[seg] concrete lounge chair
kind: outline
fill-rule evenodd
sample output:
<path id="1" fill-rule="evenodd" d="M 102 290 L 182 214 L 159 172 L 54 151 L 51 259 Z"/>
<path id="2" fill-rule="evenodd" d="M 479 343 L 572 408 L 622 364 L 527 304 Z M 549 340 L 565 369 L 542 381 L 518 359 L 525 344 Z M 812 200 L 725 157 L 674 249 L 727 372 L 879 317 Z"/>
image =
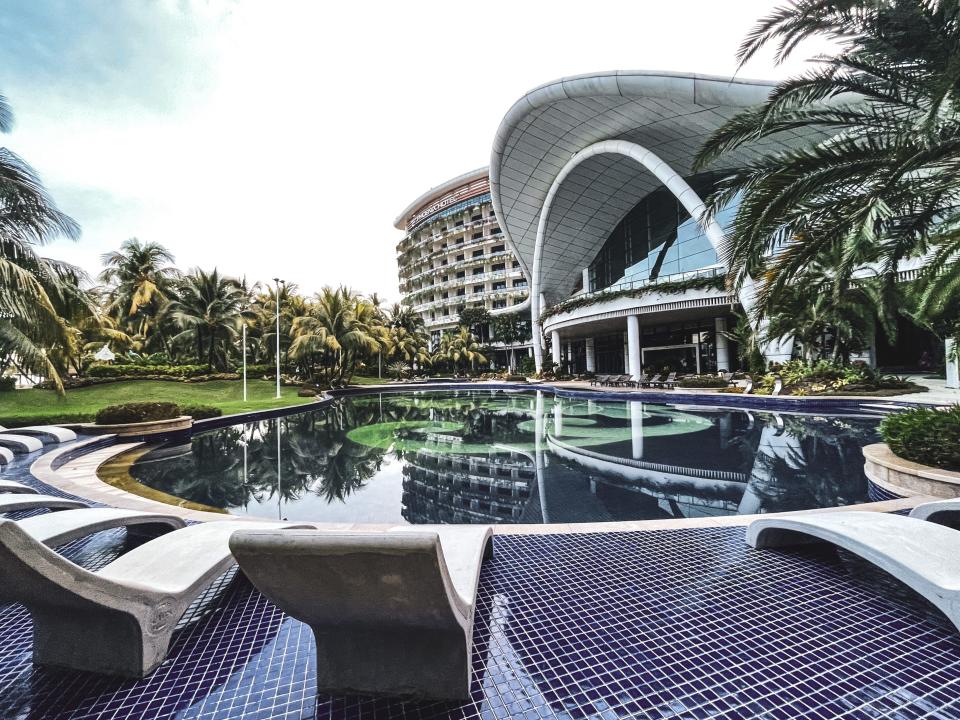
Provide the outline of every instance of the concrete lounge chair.
<path id="1" fill-rule="evenodd" d="M 955 529 L 960 529 L 960 497 L 938 501 L 925 503 L 912 508 L 909 517 L 942 525 Z"/>
<path id="2" fill-rule="evenodd" d="M 469 699 L 473 624 L 481 561 L 492 553 L 492 532 L 489 526 L 411 526 L 384 532 L 280 532 L 251 530 L 235 533 L 229 544 L 240 566 L 251 582 L 283 611 L 311 626 L 317 639 L 317 688 L 324 692 L 390 695 L 449 700 Z"/>
<path id="3" fill-rule="evenodd" d="M 752 377 L 748 375 L 746 378 L 746 383 L 744 387 L 743 394 L 750 394 L 753 392 L 754 384 Z"/>
<path id="4" fill-rule="evenodd" d="M 44 494 L 28 492 L 0 493 L 0 514 L 34 509 L 47 508 L 52 510 L 86 508 L 87 504 L 83 502 Z"/>
<path id="5" fill-rule="evenodd" d="M 32 436 L 18 434 L 10 432 L 0 432 L 0 446 L 5 447 L 11 450 L 16 454 L 25 453 L 30 453 L 42 449 L 43 445 L 42 441 Z"/>
<path id="6" fill-rule="evenodd" d="M 36 493 L 36 490 L 28 486 L 18 482 L 9 480 L 0 480 L 0 494 L 7 493 L 16 493 L 20 494 L 25 493 Z"/>
<path id="7" fill-rule="evenodd" d="M 776 375 L 774 379 L 774 386 L 771 392 L 771 396 L 779 396 L 783 389 L 783 381 L 780 375 Z"/>
<path id="8" fill-rule="evenodd" d="M 176 624 L 191 602 L 234 563 L 228 547 L 229 535 L 238 530 L 261 527 L 266 523 L 251 521 L 229 521 L 202 523 L 174 531 L 139 546 L 95 572 L 85 570 L 45 546 L 14 521 L 0 519 L 0 602 L 19 602 L 24 604 L 33 618 L 33 661 L 39 664 L 134 678 L 145 677 L 164 660 Z M 306 527 L 302 524 L 291 524 L 287 527 Z"/>
<path id="9" fill-rule="evenodd" d="M 76 433 L 68 429 L 50 425 L 37 426 L 20 427 L 9 431 L 14 433 L 39 438 L 44 444 L 57 443 L 61 443 L 74 440 L 76 439 Z M 0 426 L 0 432 L 8 432 L 7 428 Z"/>
<path id="10" fill-rule="evenodd" d="M 156 535 L 186 527 L 185 521 L 173 515 L 115 508 L 82 508 L 44 514 L 16 521 L 19 527 L 37 541 L 49 547 L 54 547 L 94 533 L 109 529 L 124 527 L 131 533 Z"/>
<path id="11" fill-rule="evenodd" d="M 12 451 L 5 447 L 0 446 L 0 466 L 3 466 L 13 461 L 14 456 Z"/>
<path id="12" fill-rule="evenodd" d="M 760 519 L 751 523 L 747 531 L 747 543 L 756 548 L 767 548 L 819 542 L 831 543 L 863 558 L 904 583 L 939 608 L 956 627 L 960 630 L 960 534 L 955 530 L 922 520 L 885 513 L 858 511 L 844 511 L 825 513 L 809 513 Z"/>

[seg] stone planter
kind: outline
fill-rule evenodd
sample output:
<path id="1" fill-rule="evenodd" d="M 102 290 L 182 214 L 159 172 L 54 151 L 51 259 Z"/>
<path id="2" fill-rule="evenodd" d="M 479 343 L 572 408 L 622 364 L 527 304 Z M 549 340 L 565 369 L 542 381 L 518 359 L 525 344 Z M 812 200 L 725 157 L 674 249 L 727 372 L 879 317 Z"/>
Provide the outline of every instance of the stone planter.
<path id="1" fill-rule="evenodd" d="M 192 427 L 193 418 L 189 416 L 181 416 L 170 419 L 136 423 L 104 425 L 85 424 L 82 431 L 95 434 L 112 434 L 123 438 L 146 437 L 152 435 L 187 431 Z"/>
<path id="2" fill-rule="evenodd" d="M 870 480 L 879 486 L 901 496 L 926 495 L 943 498 L 953 498 L 960 497 L 960 473 L 941 469 L 906 460 L 894 454 L 886 444 L 880 443 L 864 447 L 863 452 L 865 459 L 865 473 Z"/>

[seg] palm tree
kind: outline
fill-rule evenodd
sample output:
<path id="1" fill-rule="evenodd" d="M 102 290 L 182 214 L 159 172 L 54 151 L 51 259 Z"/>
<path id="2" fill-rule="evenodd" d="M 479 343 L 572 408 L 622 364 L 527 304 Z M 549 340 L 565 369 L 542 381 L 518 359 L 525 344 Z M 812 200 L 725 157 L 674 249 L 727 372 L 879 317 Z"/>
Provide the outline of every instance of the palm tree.
<path id="1" fill-rule="evenodd" d="M 376 308 L 367 300 L 345 287 L 334 289 L 326 286 L 315 298 L 306 315 L 295 319 L 292 326 L 293 341 L 289 351 L 291 358 L 309 368 L 313 375 L 332 385 L 346 384 L 363 361 L 387 347 L 388 341 L 384 327 L 378 320 Z"/>
<path id="2" fill-rule="evenodd" d="M 75 338 L 58 310 L 68 304 L 85 311 L 90 310 L 90 302 L 78 286 L 84 275 L 72 266 L 39 256 L 37 248 L 59 237 L 78 239 L 80 230 L 76 222 L 60 211 L 46 192 L 33 169 L 8 149 L 0 147 L 0 372 L 12 365 L 48 376 L 62 394 L 63 388 L 58 368 L 46 351 L 59 345 L 69 356 L 75 352 Z M 5 97 L 0 96 L 0 132 L 10 132 L 14 116 Z"/>
<path id="3" fill-rule="evenodd" d="M 424 322 L 422 316 L 414 311 L 412 307 L 408 305 L 397 303 L 393 303 L 385 314 L 385 321 L 388 326 L 392 328 L 402 327 L 411 333 L 422 331 L 424 327 Z"/>
<path id="4" fill-rule="evenodd" d="M 163 351 L 170 353 L 163 327 L 163 310 L 173 297 L 174 285 L 180 274 L 171 265 L 174 261 L 174 255 L 160 244 L 152 242 L 143 243 L 136 238 L 130 238 L 122 243 L 120 250 L 103 254 L 101 260 L 105 267 L 98 278 L 108 286 L 109 297 L 108 312 L 123 326 L 146 341 L 153 331 L 157 330 Z"/>
<path id="5" fill-rule="evenodd" d="M 441 337 L 439 348 L 434 356 L 434 360 L 449 360 L 453 365 L 456 374 L 459 370 L 459 362 L 463 359 L 465 373 L 467 368 L 475 363 L 487 363 L 487 358 L 480 352 L 481 346 L 475 337 L 466 326 L 459 326 L 456 331 L 444 333 Z"/>
<path id="6" fill-rule="evenodd" d="M 399 359 L 411 366 L 416 363 L 422 366 L 430 363 L 429 340 L 423 331 L 410 331 L 405 326 L 387 327 L 387 335 L 388 357 Z"/>
<path id="7" fill-rule="evenodd" d="M 724 179 L 706 204 L 713 213 L 739 196 L 740 204 L 722 253 L 736 286 L 751 276 L 760 278 L 758 313 L 770 312 L 771 301 L 816 258 L 837 257 L 832 292 L 839 297 L 857 269 L 871 265 L 889 286 L 895 282 L 900 260 L 934 254 L 927 271 L 940 279 L 931 285 L 933 296 L 958 286 L 960 274 L 956 260 L 960 247 L 960 79 L 957 61 L 960 42 L 960 11 L 957 0 L 798 0 L 777 9 L 758 23 L 741 45 L 738 56 L 741 65 L 767 44 L 776 44 L 778 61 L 787 58 L 804 39 L 821 36 L 840 45 L 835 54 L 820 58 L 812 70 L 781 83 L 763 105 L 740 112 L 710 138 L 697 158 L 697 170 L 738 149 L 752 149 L 754 159 Z M 803 129 L 808 140 L 788 150 L 764 140 Z"/>
<path id="8" fill-rule="evenodd" d="M 182 331 L 173 338 L 173 343 L 193 346 L 198 364 L 206 362 L 207 368 L 225 370 L 230 353 L 240 333 L 248 302 L 247 294 L 238 280 L 220 275 L 216 269 L 209 273 L 196 269 L 178 283 L 178 299 L 170 302 L 169 315 Z"/>

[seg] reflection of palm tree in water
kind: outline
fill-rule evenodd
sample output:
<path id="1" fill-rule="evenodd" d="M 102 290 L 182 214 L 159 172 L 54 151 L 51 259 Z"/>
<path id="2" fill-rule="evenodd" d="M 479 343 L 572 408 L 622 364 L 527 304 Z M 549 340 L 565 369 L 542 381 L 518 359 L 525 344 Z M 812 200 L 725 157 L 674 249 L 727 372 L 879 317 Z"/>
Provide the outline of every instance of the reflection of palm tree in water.
<path id="1" fill-rule="evenodd" d="M 866 423 L 839 419 L 817 421 L 810 418 L 785 417 L 781 430 L 771 420 L 752 434 L 757 444 L 751 471 L 748 493 L 753 495 L 754 511 L 772 512 L 844 505 L 863 501 L 867 495 L 861 447 L 875 437 L 875 430 Z"/>

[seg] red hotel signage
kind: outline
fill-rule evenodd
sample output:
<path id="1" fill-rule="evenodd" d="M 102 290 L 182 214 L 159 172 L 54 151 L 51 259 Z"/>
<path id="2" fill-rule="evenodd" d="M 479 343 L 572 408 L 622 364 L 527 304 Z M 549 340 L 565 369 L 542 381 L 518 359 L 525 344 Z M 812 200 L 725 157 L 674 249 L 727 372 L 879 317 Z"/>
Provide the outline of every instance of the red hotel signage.
<path id="1" fill-rule="evenodd" d="M 435 213 L 458 202 L 489 192 L 489 178 L 481 178 L 471 183 L 457 188 L 442 196 L 411 216 L 407 224 L 408 230 Z"/>

